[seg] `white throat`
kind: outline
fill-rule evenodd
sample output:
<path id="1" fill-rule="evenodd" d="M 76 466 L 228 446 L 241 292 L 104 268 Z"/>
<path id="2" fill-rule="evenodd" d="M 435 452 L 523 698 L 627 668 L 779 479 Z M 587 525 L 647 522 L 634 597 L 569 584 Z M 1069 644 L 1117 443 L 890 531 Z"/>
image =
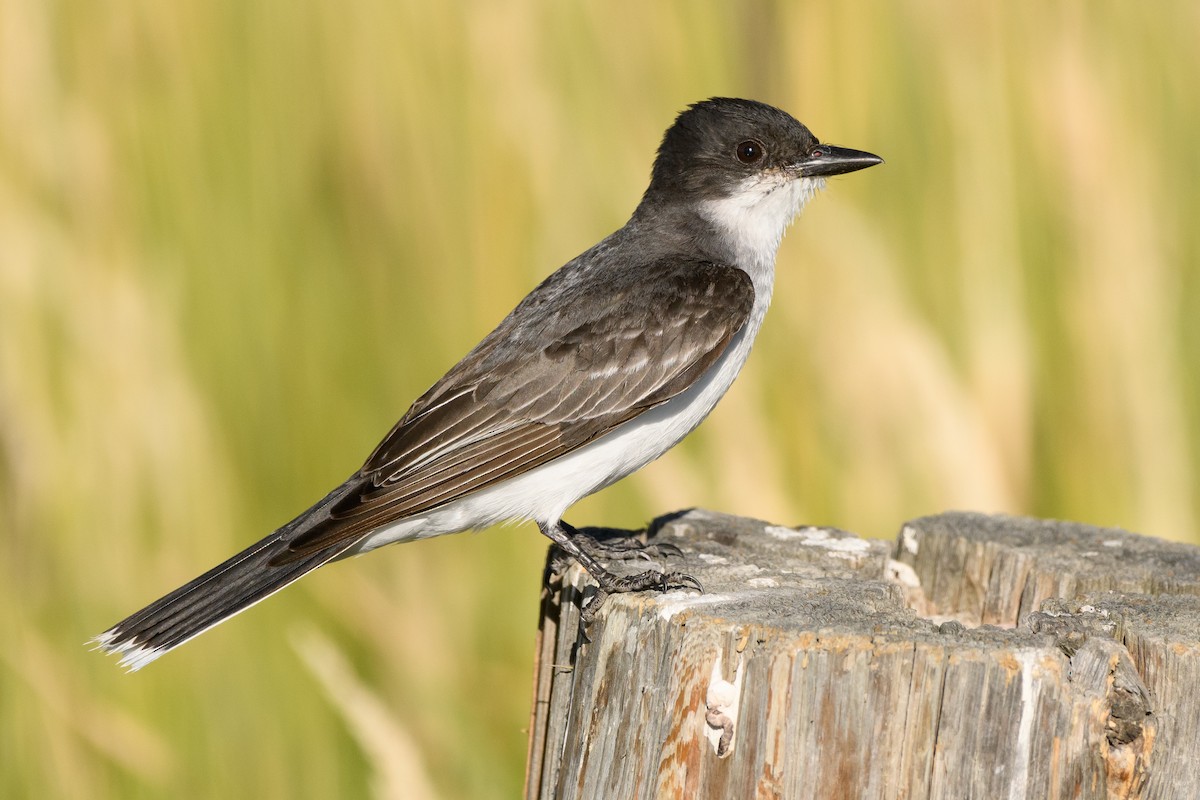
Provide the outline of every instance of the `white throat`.
<path id="1" fill-rule="evenodd" d="M 815 192 L 824 186 L 824 180 L 819 178 L 793 178 L 782 173 L 769 173 L 749 177 L 729 195 L 720 199 L 706 201 L 702 207 L 702 214 L 719 229 L 724 238 L 732 244 L 737 266 L 749 272 L 757 289 L 769 287 L 773 280 L 775 257 L 782 238 L 787 228 Z"/>

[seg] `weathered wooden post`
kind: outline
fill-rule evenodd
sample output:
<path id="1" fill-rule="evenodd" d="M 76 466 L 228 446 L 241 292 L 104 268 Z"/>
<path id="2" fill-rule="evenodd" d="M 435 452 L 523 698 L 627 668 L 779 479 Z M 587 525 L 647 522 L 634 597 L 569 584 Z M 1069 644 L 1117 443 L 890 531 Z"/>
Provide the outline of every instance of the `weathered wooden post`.
<path id="1" fill-rule="evenodd" d="M 1079 524 L 957 513 L 921 518 L 903 526 L 895 545 L 829 529 L 791 528 L 695 510 L 659 524 L 653 535 L 686 551 L 670 565 L 699 577 L 707 592 L 610 597 L 589 630 L 590 643 L 579 637 L 578 604 L 585 576 L 576 568 L 545 591 L 536 667 L 526 797 L 535 799 L 732 798 L 1028 798 L 1200 798 L 1200 548 Z"/>

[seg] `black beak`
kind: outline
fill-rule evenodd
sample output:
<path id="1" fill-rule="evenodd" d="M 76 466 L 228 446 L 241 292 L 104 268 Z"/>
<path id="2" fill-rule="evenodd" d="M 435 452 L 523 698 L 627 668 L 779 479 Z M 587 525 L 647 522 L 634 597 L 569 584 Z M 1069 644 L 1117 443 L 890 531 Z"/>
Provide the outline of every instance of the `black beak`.
<path id="1" fill-rule="evenodd" d="M 884 159 L 867 152 L 825 144 L 819 144 L 811 150 L 808 155 L 794 165 L 803 177 L 823 177 L 849 173 L 882 163 Z"/>

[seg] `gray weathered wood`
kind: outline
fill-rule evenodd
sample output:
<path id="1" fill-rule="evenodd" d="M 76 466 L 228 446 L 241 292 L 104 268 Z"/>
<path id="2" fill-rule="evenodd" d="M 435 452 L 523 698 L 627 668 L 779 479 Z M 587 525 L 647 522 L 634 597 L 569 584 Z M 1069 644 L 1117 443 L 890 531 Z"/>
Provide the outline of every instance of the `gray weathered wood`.
<path id="1" fill-rule="evenodd" d="M 579 634 L 579 600 L 592 592 L 576 567 L 545 588 L 534 685 L 526 798 L 992 798 L 1200 798 L 1200 549 L 1087 525 L 968 514 L 945 514 L 907 522 L 894 545 L 830 529 L 792 528 L 694 510 L 657 525 L 655 538 L 685 549 L 669 566 L 699 577 L 707 592 L 626 595 L 609 598 L 583 640 Z"/>

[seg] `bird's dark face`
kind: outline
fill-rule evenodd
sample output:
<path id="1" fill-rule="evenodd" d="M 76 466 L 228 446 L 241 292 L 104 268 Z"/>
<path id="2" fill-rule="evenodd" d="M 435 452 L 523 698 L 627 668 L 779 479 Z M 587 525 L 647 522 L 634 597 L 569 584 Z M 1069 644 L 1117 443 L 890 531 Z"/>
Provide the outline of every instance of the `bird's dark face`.
<path id="1" fill-rule="evenodd" d="M 855 171 L 882 162 L 879 157 L 860 151 L 823 144 L 801 123 L 779 109 L 755 101 L 715 98 L 694 105 L 681 114 L 664 136 L 642 206 L 655 208 L 672 207 L 698 211 L 720 234 L 742 261 L 766 264 L 771 263 L 786 227 L 828 176 Z"/>

